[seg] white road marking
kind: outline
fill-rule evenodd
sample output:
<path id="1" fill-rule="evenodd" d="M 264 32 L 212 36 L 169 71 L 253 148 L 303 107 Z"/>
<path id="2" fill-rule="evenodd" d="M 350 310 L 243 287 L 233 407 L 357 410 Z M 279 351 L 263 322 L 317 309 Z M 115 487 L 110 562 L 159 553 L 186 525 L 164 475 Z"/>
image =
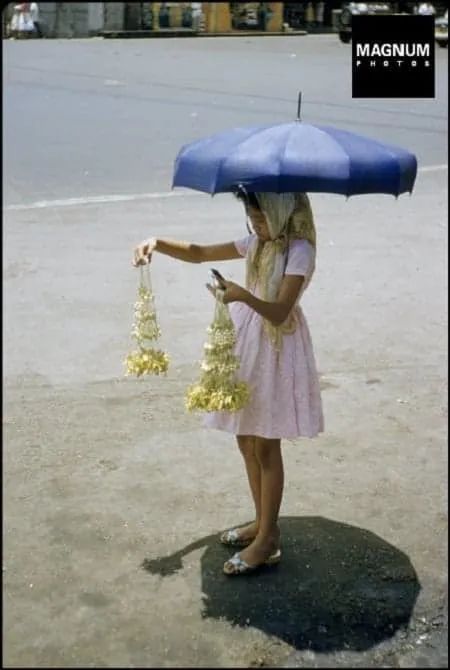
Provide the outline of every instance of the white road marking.
<path id="1" fill-rule="evenodd" d="M 59 207 L 83 206 L 83 205 L 132 201 L 151 199 L 161 199 L 173 197 L 208 195 L 197 191 L 186 190 L 185 191 L 154 192 L 150 193 L 130 194 L 104 195 L 72 198 L 57 200 L 45 200 L 27 204 L 15 204 L 4 207 L 4 211 L 11 211 L 41 209 Z M 439 171 L 448 169 L 448 164 L 435 165 L 419 167 L 417 172 L 428 172 Z"/>
<path id="2" fill-rule="evenodd" d="M 169 192 L 156 192 L 136 194 L 128 194 L 106 195 L 93 196 L 63 199 L 59 200 L 45 200 L 27 204 L 23 204 L 7 205 L 4 209 L 8 211 L 25 210 L 58 207 L 66 207 L 86 205 L 90 204 L 107 203 L 134 201 L 142 199 L 159 199 L 172 197 L 200 195 L 200 192 L 194 191 L 181 192 L 179 191 L 171 191 Z"/>
<path id="3" fill-rule="evenodd" d="M 448 168 L 448 164 L 443 164 L 439 165 L 436 165 L 420 167 L 418 168 L 418 172 L 429 172 L 434 171 L 447 170 Z"/>

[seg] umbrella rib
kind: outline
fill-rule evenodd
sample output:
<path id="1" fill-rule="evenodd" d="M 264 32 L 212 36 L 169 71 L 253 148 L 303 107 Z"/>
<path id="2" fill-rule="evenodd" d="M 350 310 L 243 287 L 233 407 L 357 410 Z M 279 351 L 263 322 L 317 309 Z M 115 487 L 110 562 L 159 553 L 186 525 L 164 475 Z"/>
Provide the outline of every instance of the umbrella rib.
<path id="1" fill-rule="evenodd" d="M 282 156 L 279 157 L 278 162 L 278 168 L 279 166 L 278 173 L 278 192 L 280 192 L 280 180 L 282 172 L 283 162 L 286 154 L 287 144 L 290 138 L 290 133 L 287 133 L 286 139 L 284 144 Z"/>
<path id="2" fill-rule="evenodd" d="M 379 149 L 386 151 L 391 157 L 396 164 L 397 174 L 397 181 L 396 198 L 399 194 L 400 183 L 401 179 L 401 170 L 399 162 L 395 155 L 388 146 L 377 140 L 371 139 L 372 142 L 377 145 Z"/>
<path id="3" fill-rule="evenodd" d="M 216 189 L 220 174 L 222 171 L 222 167 L 231 156 L 229 155 L 222 158 L 219 162 L 214 182 L 214 192 Z M 259 126 L 241 142 L 237 146 L 240 148 L 250 139 L 259 132 L 266 129 L 272 126 Z M 233 151 L 237 148 L 234 146 Z"/>
<path id="4" fill-rule="evenodd" d="M 396 164 L 397 176 L 397 182 L 396 197 L 398 197 L 399 193 L 400 184 L 401 178 L 401 170 L 399 161 L 395 156 L 390 150 L 388 147 L 384 146 L 384 150 L 387 151 Z"/>
<path id="5" fill-rule="evenodd" d="M 398 198 L 401 179 L 402 174 L 400 164 L 397 157 L 395 155 L 387 145 L 377 140 L 370 138 L 370 141 L 377 146 L 380 150 L 388 153 L 393 160 L 397 173 L 397 181 L 396 196 Z M 350 182 L 350 170 L 349 172 L 348 178 Z M 349 159 L 349 165 L 351 165 L 351 161 Z M 337 142 L 333 137 L 333 140 Z M 347 193 L 347 197 L 350 195 Z M 361 139 L 366 139 L 365 137 Z"/>
<path id="6" fill-rule="evenodd" d="M 329 139 L 331 139 L 333 143 L 337 146 L 340 152 L 344 155 L 347 160 L 347 164 L 348 169 L 347 176 L 347 184 L 350 180 L 350 172 L 351 160 L 349 155 L 343 148 L 336 138 L 329 134 L 321 128 L 317 126 L 314 127 Z M 346 195 L 348 198 L 350 194 L 347 186 Z"/>

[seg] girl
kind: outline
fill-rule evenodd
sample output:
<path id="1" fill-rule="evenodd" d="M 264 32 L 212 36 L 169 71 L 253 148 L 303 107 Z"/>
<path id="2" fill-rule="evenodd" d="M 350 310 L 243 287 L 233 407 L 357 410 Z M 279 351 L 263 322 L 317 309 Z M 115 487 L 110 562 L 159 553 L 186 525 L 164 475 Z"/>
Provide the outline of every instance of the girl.
<path id="1" fill-rule="evenodd" d="M 248 406 L 238 412 L 211 412 L 204 419 L 205 426 L 234 433 L 245 464 L 255 508 L 255 521 L 246 526 L 227 530 L 221 536 L 221 542 L 229 546 L 244 547 L 223 565 L 226 575 L 245 574 L 260 566 L 277 564 L 281 557 L 278 518 L 283 489 L 284 475 L 280 439 L 292 439 L 300 436 L 313 437 L 323 431 L 323 418 L 318 376 L 308 327 L 298 302 L 311 279 L 315 267 L 316 237 L 311 208 L 307 194 L 247 193 L 241 190 L 236 195 L 243 203 L 255 233 L 237 241 L 207 246 L 152 238 L 141 243 L 135 250 L 133 264 L 137 266 L 149 262 L 154 251 L 185 261 L 195 263 L 230 260 L 244 257 L 246 261 L 246 289 L 230 281 L 224 281 L 224 290 L 208 285 L 208 290 L 225 303 L 231 303 L 230 312 L 236 331 L 236 353 L 240 360 L 238 378 L 250 384 L 251 396 Z"/>

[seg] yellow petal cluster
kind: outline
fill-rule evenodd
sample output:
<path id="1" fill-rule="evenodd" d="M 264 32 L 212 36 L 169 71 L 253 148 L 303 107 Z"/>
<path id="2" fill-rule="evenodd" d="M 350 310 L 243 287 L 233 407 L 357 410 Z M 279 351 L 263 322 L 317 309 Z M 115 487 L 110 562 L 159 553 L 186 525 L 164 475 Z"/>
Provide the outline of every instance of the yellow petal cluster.
<path id="1" fill-rule="evenodd" d="M 134 351 L 128 355 L 125 362 L 126 364 L 126 376 L 133 375 L 138 377 L 145 374 L 154 374 L 158 375 L 167 372 L 169 362 L 169 358 L 167 354 L 160 350 L 157 350 L 150 348 Z"/>
<path id="2" fill-rule="evenodd" d="M 199 381 L 188 389 L 185 400 L 186 408 L 190 411 L 226 411 L 233 412 L 238 411 L 246 405 L 250 396 L 250 391 L 247 384 L 236 379 L 236 373 L 239 368 L 239 359 L 234 353 L 234 346 L 236 341 L 234 326 L 227 306 L 217 300 L 213 322 L 207 331 L 208 339 L 204 346 L 204 359 L 201 364 L 202 373 Z"/>
<path id="3" fill-rule="evenodd" d="M 215 390 L 199 383 L 190 387 L 186 396 L 186 408 L 190 411 L 237 411 L 243 408 L 247 403 L 250 397 L 248 386 L 245 382 L 238 382 L 226 389 L 220 388 Z"/>
<path id="4" fill-rule="evenodd" d="M 147 264 L 145 273 L 141 266 L 140 283 L 138 289 L 138 298 L 134 305 L 134 320 L 131 332 L 132 336 L 137 342 L 138 349 L 130 353 L 125 359 L 126 375 L 134 375 L 138 377 L 152 374 L 159 375 L 167 372 L 169 361 L 168 355 L 159 349 L 154 348 L 153 344 L 158 340 L 161 334 L 157 319 L 150 279 L 149 267 Z"/>

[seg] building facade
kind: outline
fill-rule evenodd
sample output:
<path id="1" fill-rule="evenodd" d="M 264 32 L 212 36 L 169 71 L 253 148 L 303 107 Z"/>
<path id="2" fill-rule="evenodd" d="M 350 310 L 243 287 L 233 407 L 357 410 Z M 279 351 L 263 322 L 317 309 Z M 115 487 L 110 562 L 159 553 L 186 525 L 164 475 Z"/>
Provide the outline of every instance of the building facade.
<path id="1" fill-rule="evenodd" d="M 309 32 L 332 30 L 336 14 L 342 6 L 340 2 L 140 2 L 38 2 L 44 35 L 48 37 L 84 37 L 124 31 L 176 31 L 216 33 L 229 33 L 245 31 L 283 32 L 293 30 L 305 30 Z M 10 19 L 15 3 L 8 3 L 2 13 L 4 33 L 6 25 Z M 406 11 L 417 3 L 389 3 L 394 11 Z M 438 14 L 440 3 L 434 3 Z"/>
<path id="2" fill-rule="evenodd" d="M 212 33 L 230 33 L 243 30 L 248 31 L 254 30 L 272 32 L 281 32 L 286 21 L 286 12 L 285 5 L 305 5 L 309 3 L 255 2 L 206 2 L 200 3 L 158 2 L 43 2 L 38 4 L 44 35 L 51 38 L 87 37 L 100 34 L 104 32 L 178 30 Z M 3 24 L 7 23 L 10 19 L 15 3 L 9 3 L 3 11 Z"/>

